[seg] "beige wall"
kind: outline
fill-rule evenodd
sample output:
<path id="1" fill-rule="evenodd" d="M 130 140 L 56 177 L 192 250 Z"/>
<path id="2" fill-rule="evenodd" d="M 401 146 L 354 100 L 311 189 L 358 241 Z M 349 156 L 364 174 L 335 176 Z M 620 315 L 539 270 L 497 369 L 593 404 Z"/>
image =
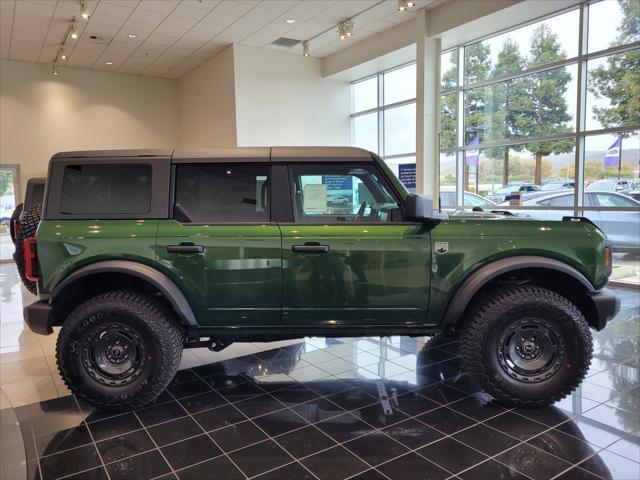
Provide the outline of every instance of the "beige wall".
<path id="1" fill-rule="evenodd" d="M 345 81 L 322 78 L 322 60 L 297 54 L 281 52 L 235 44 L 235 73 L 237 140 L 239 146 L 298 145 L 350 145 L 349 111 L 350 107 L 350 84 Z"/>
<path id="2" fill-rule="evenodd" d="M 180 145 L 191 147 L 236 146 L 237 142 L 236 127 L 236 93 L 234 83 L 234 47 L 229 46 L 209 60 L 179 80 L 179 107 L 180 111 L 179 134 Z"/>
<path id="3" fill-rule="evenodd" d="M 0 60 L 0 161 L 4 164 L 20 164 L 22 198 L 28 177 L 45 176 L 49 159 L 55 152 L 69 150 L 168 147 L 174 146 L 177 141 L 177 81 L 71 68 L 63 68 L 59 76 L 52 76 L 48 65 L 5 60 Z"/>

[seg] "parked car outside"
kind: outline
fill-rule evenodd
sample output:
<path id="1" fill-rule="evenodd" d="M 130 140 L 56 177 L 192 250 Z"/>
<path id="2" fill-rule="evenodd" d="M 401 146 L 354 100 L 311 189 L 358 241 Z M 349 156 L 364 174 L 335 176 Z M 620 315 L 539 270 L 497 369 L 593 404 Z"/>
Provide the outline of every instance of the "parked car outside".
<path id="1" fill-rule="evenodd" d="M 640 211 L 608 211 L 585 211 L 584 216 L 601 228 L 613 245 L 615 250 L 621 252 L 640 252 Z M 574 196 L 572 191 L 547 196 L 525 202 L 523 206 L 552 207 L 567 207 L 567 210 L 514 210 L 513 214 L 537 219 L 560 220 L 564 217 L 573 215 Z M 623 194 L 607 191 L 590 191 L 585 193 L 584 200 L 585 206 L 594 207 L 640 207 L 640 202 Z"/>
<path id="2" fill-rule="evenodd" d="M 471 192 L 464 192 L 464 196 L 463 201 L 466 208 L 480 207 L 485 208 L 491 208 L 497 205 L 490 200 L 486 198 Z M 456 207 L 456 191 L 440 191 L 440 206 L 444 209 L 452 209 Z"/>
<path id="3" fill-rule="evenodd" d="M 609 191 L 621 193 L 628 193 L 631 189 L 631 181 L 627 179 L 604 179 L 595 181 L 588 185 L 585 190 L 590 191 Z"/>
<path id="4" fill-rule="evenodd" d="M 520 184 L 510 184 L 502 187 L 487 196 L 486 198 L 498 204 L 503 202 L 506 200 L 507 196 L 514 192 L 518 192 L 522 194 L 528 194 L 528 193 L 540 191 L 541 187 L 532 183 L 522 183 Z"/>
<path id="5" fill-rule="evenodd" d="M 575 182 L 572 180 L 553 180 L 545 183 L 541 186 L 539 191 L 529 192 L 521 194 L 521 201 L 524 202 L 549 195 L 553 193 L 558 193 L 573 190 L 575 186 Z"/>

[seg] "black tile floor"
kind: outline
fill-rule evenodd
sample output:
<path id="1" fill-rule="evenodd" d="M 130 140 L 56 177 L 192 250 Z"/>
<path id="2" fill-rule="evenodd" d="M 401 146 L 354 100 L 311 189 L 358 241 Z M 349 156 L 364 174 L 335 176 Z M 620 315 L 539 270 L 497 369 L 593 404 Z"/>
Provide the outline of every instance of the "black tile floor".
<path id="1" fill-rule="evenodd" d="M 448 337 L 420 338 L 305 339 L 303 343 L 181 371 L 152 407 L 117 414 L 98 412 L 70 396 L 14 409 L 25 441 L 28 479 L 278 479 L 480 479 L 640 479 L 640 310 L 637 292 L 618 291 L 623 298 L 622 312 L 603 332 L 594 333 L 594 359 L 584 384 L 571 396 L 545 409 L 529 410 L 506 408 L 496 404 L 461 372 L 457 341 Z M 383 411 L 379 388 L 395 399 L 391 413 Z"/>

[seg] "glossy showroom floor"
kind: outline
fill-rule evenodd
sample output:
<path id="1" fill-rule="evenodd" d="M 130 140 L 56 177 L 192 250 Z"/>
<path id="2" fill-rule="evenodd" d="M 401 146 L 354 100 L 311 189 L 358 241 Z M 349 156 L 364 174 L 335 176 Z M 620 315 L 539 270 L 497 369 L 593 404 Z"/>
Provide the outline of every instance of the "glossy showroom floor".
<path id="1" fill-rule="evenodd" d="M 640 299 L 637 291 L 618 290 L 623 300 L 623 310 L 607 329 L 595 335 L 595 356 L 587 379 L 574 395 L 548 408 L 537 410 L 506 409 L 492 403 L 461 373 L 457 342 L 445 337 L 411 339 L 406 337 L 349 339 L 307 338 L 287 345 L 247 344 L 219 353 L 188 351 L 182 369 L 154 406 L 116 415 L 97 412 L 66 393 L 50 360 L 52 341 L 23 332 L 20 314 L 22 296 L 13 265 L 0 266 L 2 297 L 2 388 L 2 479 L 142 479 L 147 478 L 178 479 L 422 479 L 640 479 Z M 389 404 L 381 400 L 381 391 L 390 397 Z"/>

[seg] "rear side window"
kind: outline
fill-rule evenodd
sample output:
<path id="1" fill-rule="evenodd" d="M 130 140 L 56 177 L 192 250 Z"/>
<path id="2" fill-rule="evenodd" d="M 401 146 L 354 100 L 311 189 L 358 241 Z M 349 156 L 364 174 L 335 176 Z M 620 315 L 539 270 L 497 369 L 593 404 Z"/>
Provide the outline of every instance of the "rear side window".
<path id="1" fill-rule="evenodd" d="M 60 213 L 67 214 L 143 214 L 149 212 L 151 203 L 151 166 L 147 164 L 91 164 L 87 165 L 67 165 L 64 169 L 62 184 L 60 206 Z"/>
<path id="2" fill-rule="evenodd" d="M 215 164 L 178 165 L 176 169 L 176 194 L 174 217 L 184 223 L 268 222 L 270 217 L 268 205 L 268 165 L 264 164 Z"/>

